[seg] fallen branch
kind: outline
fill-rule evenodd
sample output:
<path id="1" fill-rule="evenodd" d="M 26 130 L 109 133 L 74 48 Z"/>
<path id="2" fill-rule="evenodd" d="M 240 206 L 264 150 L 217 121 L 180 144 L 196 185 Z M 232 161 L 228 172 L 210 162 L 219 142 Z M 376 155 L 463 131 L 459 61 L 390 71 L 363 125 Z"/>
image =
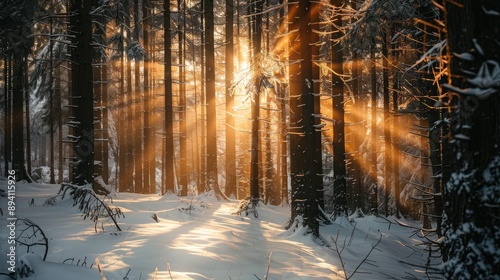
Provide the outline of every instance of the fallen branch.
<path id="1" fill-rule="evenodd" d="M 98 197 L 96 193 L 91 188 L 83 186 L 77 186 L 69 184 L 62 184 L 58 194 L 61 194 L 61 199 L 64 199 L 64 197 L 68 191 L 73 200 L 73 206 L 78 205 L 84 219 L 89 218 L 95 223 L 95 230 L 97 233 L 97 225 L 100 220 L 101 222 L 101 226 L 104 232 L 104 226 L 101 218 L 110 218 L 119 232 L 121 229 L 117 222 L 117 219 L 124 216 L 120 208 L 116 207 L 111 208 L 108 204 Z M 105 198 L 112 199 L 105 195 Z"/>
<path id="2" fill-rule="evenodd" d="M 362 264 L 367 263 L 371 265 L 375 265 L 371 263 L 370 264 L 368 259 L 371 254 L 375 248 L 379 245 L 382 239 L 382 235 L 380 235 L 380 237 L 376 244 L 371 246 L 372 247 L 365 257 L 358 265 L 350 275 L 348 276 L 347 272 L 345 268 L 345 264 L 342 258 L 341 253 L 342 253 L 345 246 L 340 250 L 338 246 L 338 232 L 336 237 L 335 240 L 332 236 L 331 238 L 333 242 L 335 247 L 334 251 L 336 251 L 341 263 L 342 269 L 344 273 L 344 279 L 348 280 L 352 278 L 356 273 L 359 273 L 358 270 L 362 265 Z"/>

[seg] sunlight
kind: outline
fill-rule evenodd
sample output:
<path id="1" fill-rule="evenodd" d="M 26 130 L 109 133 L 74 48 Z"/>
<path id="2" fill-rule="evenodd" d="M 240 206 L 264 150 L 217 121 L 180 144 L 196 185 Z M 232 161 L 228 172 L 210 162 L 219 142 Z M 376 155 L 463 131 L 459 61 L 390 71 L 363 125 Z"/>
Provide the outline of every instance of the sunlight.
<path id="1" fill-rule="evenodd" d="M 226 238 L 221 232 L 210 227 L 203 226 L 201 227 L 195 228 L 187 233 L 181 234 L 167 247 L 170 249 L 176 249 L 186 251 L 190 254 L 213 259 L 226 261 L 230 260 L 230 256 L 221 255 L 217 253 L 209 251 L 210 248 L 215 248 L 225 240 Z"/>

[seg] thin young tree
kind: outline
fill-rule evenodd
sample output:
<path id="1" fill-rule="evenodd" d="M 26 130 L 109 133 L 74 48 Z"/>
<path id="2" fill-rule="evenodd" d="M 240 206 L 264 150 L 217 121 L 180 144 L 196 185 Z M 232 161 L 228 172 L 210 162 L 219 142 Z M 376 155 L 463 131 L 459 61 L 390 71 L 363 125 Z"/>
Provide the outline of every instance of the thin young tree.
<path id="1" fill-rule="evenodd" d="M 370 128 L 371 132 L 370 137 L 371 152 L 370 173 L 371 179 L 370 194 L 370 210 L 372 214 L 378 215 L 378 180 L 377 157 L 377 99 L 378 91 L 377 81 L 376 58 L 376 54 L 375 50 L 376 46 L 375 40 L 373 38 L 370 53 L 370 67 L 371 89 L 371 124 Z"/>
<path id="2" fill-rule="evenodd" d="M 141 87 L 140 62 L 143 58 L 145 54 L 144 49 L 140 47 L 139 41 L 141 37 L 141 20 L 142 22 L 141 12 L 139 8 L 139 0 L 134 0 L 133 14 L 134 16 L 134 27 L 133 31 L 134 37 L 134 43 L 136 51 L 134 58 L 135 62 L 134 67 L 134 95 L 133 99 L 134 105 L 134 121 L 133 123 L 135 135 L 143 135 L 143 114 L 141 114 L 143 110 L 141 99 L 142 92 Z M 143 150 L 143 137 L 134 137 L 134 185 L 136 194 L 144 192 L 145 185 L 143 178 L 144 155 Z"/>
<path id="3" fill-rule="evenodd" d="M 186 196 L 188 187 L 188 177 L 187 154 L 187 132 L 186 127 L 187 119 L 186 90 L 186 77 L 185 79 L 186 66 L 185 62 L 186 56 L 186 48 L 185 50 L 186 42 L 186 14 L 184 1 L 179 0 L 177 1 L 178 21 L 177 29 L 178 31 L 178 52 L 179 68 L 178 72 L 179 76 L 179 102 L 178 106 L 179 110 L 179 187 L 181 196 Z"/>
<path id="4" fill-rule="evenodd" d="M 333 126 L 333 162 L 334 184 L 334 212 L 335 216 L 347 216 L 348 212 L 347 201 L 347 191 L 345 153 L 345 139 L 344 96 L 344 86 L 342 78 L 343 72 L 343 58 L 342 47 L 339 41 L 342 35 L 339 29 L 332 33 L 332 92 L 333 100 L 332 117 L 334 121 Z M 342 26 L 342 16 L 339 10 L 334 10 L 334 14 L 333 25 L 337 27 Z M 340 0 L 335 0 L 330 3 L 335 7 L 341 8 L 344 1 Z"/>
<path id="5" fill-rule="evenodd" d="M 149 28 L 150 2 L 149 0 L 143 0 L 142 7 L 143 17 L 142 21 L 143 45 L 145 52 L 143 70 L 143 80 L 144 97 L 143 101 L 144 105 L 144 109 L 143 113 L 144 117 L 144 145 L 143 156 L 144 164 L 143 174 L 144 186 L 143 193 L 154 193 L 155 189 L 155 180 L 154 176 L 151 176 L 155 166 L 154 159 L 155 149 L 153 135 L 152 136 L 153 126 L 151 117 L 152 109 L 152 92 L 150 88 L 150 71 L 151 67 L 150 62 L 151 57 L 150 48 L 150 32 Z"/>
<path id="6" fill-rule="evenodd" d="M 172 87 L 172 62 L 171 39 L 170 30 L 171 14 L 170 1 L 164 1 L 164 16 L 163 20 L 164 28 L 164 65 L 165 109 L 165 159 L 163 160 L 165 164 L 165 190 L 168 192 L 174 192 L 175 181 L 174 178 L 174 150 L 173 127 L 173 101 L 172 94 L 173 96 Z"/>
<path id="7" fill-rule="evenodd" d="M 4 138 L 4 176 L 8 176 L 10 168 L 11 157 L 12 155 L 11 149 L 12 131 L 12 123 L 11 116 L 12 118 L 11 103 L 12 99 L 10 94 L 11 76 L 11 61 L 10 57 L 12 57 L 6 53 L 4 53 L 3 77 L 4 83 Z"/>
<path id="8" fill-rule="evenodd" d="M 214 36 L 215 32 L 214 5 L 214 1 L 204 1 L 205 7 L 205 48 L 206 62 L 205 66 L 206 82 L 206 101 L 207 103 L 206 114 L 207 158 L 206 162 L 207 172 L 207 182 L 210 189 L 215 191 L 218 198 L 224 198 L 225 196 L 220 189 L 218 182 L 218 172 L 217 157 L 218 153 L 217 148 L 217 120 L 215 82 L 215 45 Z"/>
<path id="9" fill-rule="evenodd" d="M 226 164 L 225 162 L 226 170 L 226 181 L 225 192 L 228 197 L 233 196 L 237 197 L 236 186 L 237 185 L 236 178 L 236 150 L 234 108 L 234 96 L 231 90 L 234 76 L 234 27 L 233 29 L 234 21 L 234 0 L 226 0 L 226 43 L 225 49 L 226 53 L 225 57 L 226 75 L 226 133 L 225 131 L 226 139 Z"/>

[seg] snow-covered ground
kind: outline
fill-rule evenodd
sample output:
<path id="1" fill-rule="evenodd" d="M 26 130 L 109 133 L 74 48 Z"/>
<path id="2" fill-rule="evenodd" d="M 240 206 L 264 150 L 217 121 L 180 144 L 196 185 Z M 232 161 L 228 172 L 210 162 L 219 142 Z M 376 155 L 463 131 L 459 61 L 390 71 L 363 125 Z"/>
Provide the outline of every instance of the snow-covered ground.
<path id="1" fill-rule="evenodd" d="M 258 217 L 232 214 L 237 211 L 238 201 L 218 201 L 211 192 L 194 197 L 142 195 L 125 193 L 114 195 L 113 204 L 122 210 L 126 217 L 118 220 L 122 231 L 118 231 L 110 225 L 106 225 L 103 231 L 99 225 L 97 234 L 92 221 L 83 219 L 77 207 L 72 207 L 72 198 L 58 199 L 53 206 L 44 206 L 44 202 L 58 192 L 60 185 L 28 184 L 19 181 L 16 185 L 16 218 L 27 218 L 43 230 L 48 240 L 49 248 L 45 262 L 36 254 L 26 254 L 26 247 L 18 246 L 16 254 L 16 269 L 24 268 L 25 279 L 49 280 L 68 279 L 103 279 L 97 268 L 102 268 L 102 275 L 107 279 L 266 279 L 300 279 L 344 279 L 345 275 L 341 262 L 342 258 L 347 276 L 353 279 L 419 279 L 426 278 L 421 269 L 406 263 L 421 265 L 425 263 L 425 256 L 414 247 L 420 240 L 414 234 L 413 230 L 389 222 L 392 218 L 385 219 L 371 216 L 338 220 L 321 228 L 322 240 L 315 240 L 301 227 L 284 228 L 289 217 L 289 207 L 260 205 L 257 209 Z M 1 260 L 6 259 L 8 254 L 7 197 L 0 197 L 0 206 L 3 210 L 1 230 Z M 6 261 L 1 261 L 0 273 L 7 273 L 10 266 Z M 0 189 L 7 190 L 7 182 L 0 178 Z M 31 250 L 43 254 L 42 246 L 36 246 Z M 337 255 L 334 239 L 341 254 L 341 258 Z M 364 262 L 365 258 L 375 244 L 375 248 Z M 1 274 L 0 279 L 12 279 Z M 152 218 L 155 213 L 158 221 Z M 356 273 L 352 274 L 361 263 Z"/>

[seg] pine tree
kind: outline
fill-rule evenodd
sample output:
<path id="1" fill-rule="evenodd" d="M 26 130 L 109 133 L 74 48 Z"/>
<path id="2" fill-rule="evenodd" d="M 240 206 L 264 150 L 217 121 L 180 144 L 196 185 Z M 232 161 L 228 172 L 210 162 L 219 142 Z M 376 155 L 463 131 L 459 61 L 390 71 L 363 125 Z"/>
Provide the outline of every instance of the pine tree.
<path id="1" fill-rule="evenodd" d="M 445 203 L 444 220 L 444 250 L 446 263 L 444 267 L 445 279 L 493 279 L 500 275 L 500 268 L 497 264 L 500 254 L 498 247 L 500 243 L 500 228 L 498 223 L 500 200 L 500 137 L 500 113 L 498 106 L 500 99 L 500 49 L 496 38 L 500 38 L 500 1 L 483 1 L 459 0 L 453 2 L 443 1 L 445 22 L 447 30 L 447 51 L 450 61 L 448 68 L 448 81 L 444 85 L 446 101 L 451 102 L 452 122 L 456 124 L 452 131 L 454 152 L 457 156 L 452 166 L 453 173 L 444 190 Z"/>

